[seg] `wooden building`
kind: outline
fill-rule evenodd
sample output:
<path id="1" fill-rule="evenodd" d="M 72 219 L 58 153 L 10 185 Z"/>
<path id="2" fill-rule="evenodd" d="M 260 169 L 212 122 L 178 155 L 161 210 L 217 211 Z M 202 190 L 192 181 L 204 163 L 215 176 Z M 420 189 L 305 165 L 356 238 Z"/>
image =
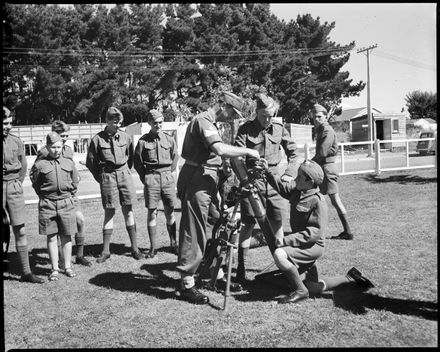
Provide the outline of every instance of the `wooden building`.
<path id="1" fill-rule="evenodd" d="M 405 146 L 405 142 L 400 142 L 398 141 L 406 139 L 406 123 L 407 119 L 406 115 L 402 114 L 373 113 L 373 140 L 377 139 L 382 140 L 391 140 L 391 142 L 381 144 L 381 149 L 388 149 L 392 150 L 392 148 Z M 352 136 L 351 141 L 353 142 L 368 141 L 368 115 L 360 115 L 362 116 L 355 117 L 351 119 L 352 127 Z"/>

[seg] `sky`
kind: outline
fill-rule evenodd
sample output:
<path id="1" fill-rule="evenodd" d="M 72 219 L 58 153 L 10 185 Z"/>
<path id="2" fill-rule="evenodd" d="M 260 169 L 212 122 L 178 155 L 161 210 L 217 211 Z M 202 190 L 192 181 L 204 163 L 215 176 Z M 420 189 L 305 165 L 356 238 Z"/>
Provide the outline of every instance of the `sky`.
<path id="1" fill-rule="evenodd" d="M 287 22 L 296 19 L 298 15 L 309 14 L 315 18 L 319 17 L 321 22 L 335 22 L 335 28 L 330 32 L 329 39 L 340 45 L 347 45 L 353 41 L 355 42 L 355 49 L 351 51 L 349 61 L 342 67 L 342 71 L 348 71 L 354 84 L 360 81 L 367 82 L 367 58 L 366 53 L 357 53 L 358 49 L 370 47 L 377 44 L 377 48 L 370 50 L 370 92 L 371 106 L 387 113 L 400 113 L 403 107 L 406 110 L 405 96 L 409 93 L 418 90 L 435 93 L 437 89 L 436 50 L 436 3 L 364 3 L 360 4 L 350 3 L 315 3 L 311 4 L 271 3 L 271 10 L 273 14 Z M 342 103 L 343 109 L 363 107 L 367 107 L 367 86 L 358 97 L 343 98 Z"/>

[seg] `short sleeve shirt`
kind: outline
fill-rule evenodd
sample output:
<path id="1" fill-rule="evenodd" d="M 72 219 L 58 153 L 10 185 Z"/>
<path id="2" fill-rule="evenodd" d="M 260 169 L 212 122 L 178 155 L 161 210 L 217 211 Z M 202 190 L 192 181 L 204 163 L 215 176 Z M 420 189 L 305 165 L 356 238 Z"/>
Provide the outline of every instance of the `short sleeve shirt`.
<path id="1" fill-rule="evenodd" d="M 211 108 L 207 111 L 196 115 L 187 128 L 182 148 L 182 157 L 185 159 L 201 165 L 211 166 L 220 167 L 222 163 L 221 157 L 216 154 L 211 150 L 211 146 L 215 143 L 222 142 L 219 132 L 214 123 L 215 121 L 215 113 Z"/>
<path id="2" fill-rule="evenodd" d="M 27 162 L 26 157 L 24 151 L 24 145 L 19 137 L 9 133 L 6 137 L 3 138 L 3 181 L 10 181 L 15 179 L 19 179 L 22 183 L 25 177 L 27 169 Z"/>

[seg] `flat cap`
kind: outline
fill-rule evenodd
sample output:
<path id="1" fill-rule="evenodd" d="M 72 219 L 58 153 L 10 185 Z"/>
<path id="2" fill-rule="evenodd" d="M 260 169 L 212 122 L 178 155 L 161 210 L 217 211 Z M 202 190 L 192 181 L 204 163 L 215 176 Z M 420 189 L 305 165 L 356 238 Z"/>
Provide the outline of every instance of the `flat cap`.
<path id="1" fill-rule="evenodd" d="M 227 104 L 231 105 L 240 117 L 242 117 L 242 113 L 245 105 L 244 100 L 240 97 L 236 95 L 231 92 L 226 91 L 221 93 L 219 98 Z"/>
<path id="2" fill-rule="evenodd" d="M 7 107 L 3 106 L 3 118 L 7 118 L 9 117 L 11 113 L 9 109 Z"/>
<path id="3" fill-rule="evenodd" d="M 46 145 L 51 145 L 59 141 L 61 141 L 61 138 L 59 134 L 55 132 L 50 132 L 46 137 Z"/>
<path id="4" fill-rule="evenodd" d="M 321 185 L 324 179 L 324 174 L 322 169 L 320 165 L 314 161 L 310 160 L 306 160 L 300 165 L 300 169 L 313 180 L 316 185 Z"/>
<path id="5" fill-rule="evenodd" d="M 313 111 L 315 113 L 322 112 L 326 114 L 328 113 L 326 109 L 322 106 L 319 104 L 314 104 Z"/>
<path id="6" fill-rule="evenodd" d="M 106 119 L 112 119 L 116 117 L 120 118 L 118 119 L 123 119 L 123 115 L 121 111 L 115 107 L 111 106 L 113 107 L 109 107 L 106 113 Z"/>
<path id="7" fill-rule="evenodd" d="M 150 121 L 154 121 L 161 118 L 163 119 L 163 115 L 160 111 L 153 109 L 151 109 L 147 114 L 147 120 Z"/>

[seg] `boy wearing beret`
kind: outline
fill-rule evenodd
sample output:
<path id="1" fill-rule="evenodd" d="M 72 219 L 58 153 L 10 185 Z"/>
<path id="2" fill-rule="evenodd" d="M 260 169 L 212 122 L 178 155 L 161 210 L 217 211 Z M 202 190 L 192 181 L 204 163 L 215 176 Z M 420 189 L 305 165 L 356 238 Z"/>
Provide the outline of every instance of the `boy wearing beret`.
<path id="1" fill-rule="evenodd" d="M 75 210 L 77 225 L 77 231 L 75 235 L 76 250 L 76 254 L 75 263 L 80 264 L 86 266 L 92 266 L 91 262 L 84 257 L 84 245 L 85 239 L 84 232 L 85 218 L 81 210 L 80 205 L 79 199 L 74 195 L 73 195 L 76 211 Z M 66 144 L 69 136 L 70 126 L 64 122 L 59 120 L 53 121 L 52 128 L 51 126 L 52 131 L 59 134 L 63 143 L 63 147 L 61 153 L 63 157 L 73 160 L 73 151 L 71 147 Z M 38 151 L 36 161 L 43 157 L 45 157 L 49 154 L 47 147 L 45 146 Z M 60 251 L 60 256 L 62 260 L 62 251 Z M 60 265 L 65 266 L 62 262 Z M 61 245 L 61 241 L 59 241 L 59 245 Z"/>
<path id="2" fill-rule="evenodd" d="M 141 181 L 144 185 L 144 190 L 145 206 L 148 210 L 148 230 L 150 241 L 150 250 L 146 257 L 153 258 L 157 253 L 157 210 L 158 202 L 162 200 L 164 208 L 164 213 L 166 218 L 167 228 L 169 234 L 171 251 L 177 255 L 176 226 L 176 222 L 174 214 L 174 209 L 176 202 L 176 185 L 173 174 L 176 168 L 178 160 L 177 146 L 173 137 L 167 133 L 162 131 L 162 126 L 164 119 L 162 114 L 156 110 L 150 110 L 148 114 L 148 122 L 151 127 L 150 131 L 142 136 L 139 140 L 135 150 L 134 161 L 134 167 L 137 171 Z"/>
<path id="3" fill-rule="evenodd" d="M 116 207 L 120 204 L 131 243 L 132 256 L 137 260 L 144 258 L 137 245 L 137 240 L 135 219 L 132 207 L 136 200 L 135 188 L 130 170 L 133 165 L 133 159 L 134 149 L 131 137 L 123 131 L 119 130 L 122 124 L 123 116 L 121 112 L 116 107 L 110 107 L 106 113 L 106 121 L 107 125 L 104 130 L 100 132 L 93 137 L 89 146 L 86 161 L 86 166 L 90 171 L 95 179 L 100 185 L 102 203 L 104 210 L 103 237 L 103 251 L 96 261 L 101 264 L 111 257 L 110 248 L 110 244 L 114 226 L 113 221 Z"/>
<path id="4" fill-rule="evenodd" d="M 62 156 L 63 141 L 57 132 L 50 132 L 46 138 L 46 146 L 48 154 L 35 161 L 30 173 L 30 178 L 34 189 L 39 197 L 39 234 L 47 236 L 47 245 L 52 268 L 49 280 L 54 281 L 58 280 L 58 275 L 60 270 L 58 262 L 59 258 L 58 251 L 57 238 L 59 234 L 65 265 L 64 272 L 69 277 L 75 277 L 76 275 L 71 267 L 71 262 L 72 246 L 71 237 L 77 231 L 74 198 L 78 183 L 78 173 L 73 160 Z"/>
<path id="5" fill-rule="evenodd" d="M 332 239 L 351 240 L 353 239 L 353 234 L 350 228 L 347 217 L 347 212 L 343 204 L 339 195 L 339 190 L 337 182 L 338 176 L 338 171 L 335 164 L 338 147 L 336 135 L 333 129 L 327 121 L 327 110 L 319 104 L 315 104 L 313 110 L 313 120 L 316 130 L 316 150 L 315 155 L 312 159 L 322 167 L 324 174 L 324 179 L 320 187 L 321 194 L 328 194 L 332 204 L 336 210 L 343 226 L 343 232 L 336 236 L 331 237 Z"/>
<path id="6" fill-rule="evenodd" d="M 3 194 L 2 198 L 3 208 L 7 211 L 14 235 L 16 245 L 16 249 L 21 267 L 22 274 L 20 280 L 24 282 L 37 283 L 42 283 L 45 281 L 33 274 L 30 268 L 28 246 L 27 237 L 25 229 L 25 221 L 26 215 L 22 184 L 26 175 L 27 167 L 27 160 L 24 151 L 24 145 L 20 138 L 10 132 L 12 127 L 13 117 L 9 109 L 3 106 L 3 177 L 2 181 L 3 187 Z"/>
<path id="7" fill-rule="evenodd" d="M 300 165 L 295 181 L 296 187 L 291 183 L 284 182 L 267 167 L 267 162 L 264 162 L 268 181 L 282 196 L 290 201 L 290 224 L 292 232 L 276 242 L 277 247 L 273 254 L 274 260 L 276 265 L 286 277 L 291 291 L 279 299 L 278 303 L 295 303 L 309 297 L 309 293 L 318 294 L 325 290 L 330 290 L 343 283 L 355 282 L 361 285 L 366 282 L 371 283 L 354 268 L 345 276 L 318 281 L 318 273 L 315 261 L 322 256 L 324 249 L 324 237 L 327 230 L 328 208 L 324 197 L 319 191 L 319 185 L 323 182 L 324 176 L 322 169 L 316 162 L 307 160 Z M 305 282 L 301 278 L 301 273 L 305 273 Z"/>

